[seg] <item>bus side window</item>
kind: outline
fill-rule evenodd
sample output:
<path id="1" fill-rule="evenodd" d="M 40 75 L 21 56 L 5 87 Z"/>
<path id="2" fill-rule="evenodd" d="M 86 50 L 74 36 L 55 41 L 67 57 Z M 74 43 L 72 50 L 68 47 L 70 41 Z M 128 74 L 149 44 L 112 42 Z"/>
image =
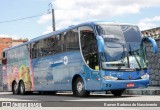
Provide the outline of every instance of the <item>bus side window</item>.
<path id="1" fill-rule="evenodd" d="M 61 52 L 65 52 L 66 48 L 65 47 L 65 38 L 64 33 L 61 33 Z"/>
<path id="2" fill-rule="evenodd" d="M 41 39 L 41 40 L 35 42 L 28 45 L 28 49 L 30 50 L 31 58 L 36 58 L 52 55 L 59 53 L 65 52 L 68 51 L 72 51 L 79 50 L 79 42 L 78 33 L 78 29 L 74 29 L 70 30 L 68 32 L 64 32 L 59 34 L 53 35 L 45 39 Z"/>
<path id="3" fill-rule="evenodd" d="M 7 64 L 7 55 L 6 54 L 8 53 L 4 52 L 2 54 L 2 64 L 5 64 L 3 65 Z"/>
<path id="4" fill-rule="evenodd" d="M 26 46 L 27 46 L 28 51 L 30 54 L 30 58 L 32 58 L 32 56 L 31 51 L 32 53 L 31 48 L 31 44 L 27 44 Z"/>
<path id="5" fill-rule="evenodd" d="M 6 55 L 4 51 L 2 54 L 3 59 L 7 58 L 6 57 Z"/>
<path id="6" fill-rule="evenodd" d="M 82 53 L 85 61 L 88 66 L 93 69 L 97 69 L 98 63 L 98 50 L 96 36 L 95 38 L 94 32 L 92 28 L 88 26 L 82 26 L 84 27 L 80 27 L 80 33 L 81 47 Z"/>
<path id="7" fill-rule="evenodd" d="M 30 52 L 32 60 L 34 58 L 36 58 L 36 53 L 37 55 L 36 50 L 36 48 L 35 43 L 31 43 L 30 46 Z"/>
<path id="8" fill-rule="evenodd" d="M 73 30 L 69 30 L 69 31 L 64 33 L 64 36 L 65 40 L 64 38 L 65 42 L 64 44 L 66 51 L 72 51 L 79 50 L 79 40 L 78 33 L 78 29 L 71 29 Z"/>

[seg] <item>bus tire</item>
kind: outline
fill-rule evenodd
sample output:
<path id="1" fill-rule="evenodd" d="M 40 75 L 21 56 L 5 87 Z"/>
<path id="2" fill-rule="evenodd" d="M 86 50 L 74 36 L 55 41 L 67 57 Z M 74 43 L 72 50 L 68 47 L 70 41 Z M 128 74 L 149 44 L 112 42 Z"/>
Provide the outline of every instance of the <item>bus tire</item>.
<path id="1" fill-rule="evenodd" d="M 74 96 L 83 97 L 89 96 L 90 92 L 91 91 L 86 91 L 85 88 L 84 82 L 81 77 L 78 77 L 75 81 L 73 87 L 73 94 Z"/>
<path id="2" fill-rule="evenodd" d="M 52 95 L 56 95 L 57 93 L 57 91 L 51 91 L 50 94 Z"/>
<path id="3" fill-rule="evenodd" d="M 57 91 L 46 91 L 46 94 L 49 95 L 56 95 L 57 93 Z"/>
<path id="4" fill-rule="evenodd" d="M 125 90 L 114 90 L 110 92 L 115 96 L 122 96 L 122 95 Z"/>
<path id="5" fill-rule="evenodd" d="M 19 86 L 19 93 L 20 95 L 24 95 L 25 93 L 25 86 L 23 81 L 20 81 Z"/>
<path id="6" fill-rule="evenodd" d="M 18 91 L 18 85 L 16 81 L 14 81 L 12 87 L 12 91 L 14 95 L 18 95 L 19 94 Z"/>
<path id="7" fill-rule="evenodd" d="M 25 91 L 25 95 L 30 95 L 34 93 L 31 91 Z"/>

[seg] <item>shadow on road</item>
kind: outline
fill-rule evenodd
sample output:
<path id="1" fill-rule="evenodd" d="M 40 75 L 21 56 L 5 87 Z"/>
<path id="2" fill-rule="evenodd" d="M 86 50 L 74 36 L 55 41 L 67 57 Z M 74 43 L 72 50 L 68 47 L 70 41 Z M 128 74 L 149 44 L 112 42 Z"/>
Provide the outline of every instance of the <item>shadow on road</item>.
<path id="1" fill-rule="evenodd" d="M 38 93 L 34 93 L 26 95 L 14 95 L 10 92 L 0 92 L 0 100 L 7 100 L 5 101 L 10 100 L 8 101 L 12 100 L 11 101 L 17 100 L 26 101 L 77 101 L 75 100 L 79 101 L 88 100 L 92 101 L 97 100 L 103 101 L 118 100 L 125 98 L 125 99 L 128 98 L 135 97 L 139 97 L 141 96 L 125 95 L 124 95 L 120 97 L 116 97 L 111 94 L 97 94 L 91 93 L 91 95 L 87 97 L 76 97 L 72 95 L 74 94 L 70 93 L 58 93 L 54 95 L 52 94 L 43 94 L 43 95 Z"/>

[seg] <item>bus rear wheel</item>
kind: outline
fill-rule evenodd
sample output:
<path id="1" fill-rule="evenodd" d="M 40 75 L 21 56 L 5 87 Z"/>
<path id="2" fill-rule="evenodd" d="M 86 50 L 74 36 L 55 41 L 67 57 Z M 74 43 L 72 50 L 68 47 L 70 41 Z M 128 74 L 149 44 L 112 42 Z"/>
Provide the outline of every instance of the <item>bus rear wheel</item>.
<path id="1" fill-rule="evenodd" d="M 122 95 L 125 90 L 114 90 L 110 92 L 115 96 L 122 96 Z"/>
<path id="2" fill-rule="evenodd" d="M 90 93 L 90 91 L 87 91 L 86 92 L 84 83 L 81 77 L 78 77 L 74 83 L 73 88 L 73 95 L 76 96 L 81 97 L 85 97 L 89 95 Z"/>
<path id="3" fill-rule="evenodd" d="M 18 95 L 18 85 L 16 81 L 14 83 L 13 81 L 12 90 L 14 95 Z"/>
<path id="4" fill-rule="evenodd" d="M 25 86 L 23 81 L 22 80 L 19 84 L 19 93 L 20 95 L 24 95 L 25 93 Z"/>

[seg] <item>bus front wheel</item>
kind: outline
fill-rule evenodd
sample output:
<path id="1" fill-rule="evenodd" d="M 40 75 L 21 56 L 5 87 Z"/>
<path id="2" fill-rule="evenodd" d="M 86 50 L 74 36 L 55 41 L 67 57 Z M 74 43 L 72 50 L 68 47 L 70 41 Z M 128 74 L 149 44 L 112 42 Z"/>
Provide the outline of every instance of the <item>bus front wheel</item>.
<path id="1" fill-rule="evenodd" d="M 125 90 L 114 90 L 110 92 L 115 96 L 122 96 L 122 95 Z"/>
<path id="2" fill-rule="evenodd" d="M 73 87 L 73 94 L 74 96 L 83 97 L 88 96 L 90 93 L 90 91 L 87 91 L 86 92 L 84 83 L 81 77 L 78 77 L 75 81 Z"/>
<path id="3" fill-rule="evenodd" d="M 25 86 L 23 81 L 22 80 L 19 84 L 19 93 L 20 95 L 24 95 L 25 93 Z"/>

